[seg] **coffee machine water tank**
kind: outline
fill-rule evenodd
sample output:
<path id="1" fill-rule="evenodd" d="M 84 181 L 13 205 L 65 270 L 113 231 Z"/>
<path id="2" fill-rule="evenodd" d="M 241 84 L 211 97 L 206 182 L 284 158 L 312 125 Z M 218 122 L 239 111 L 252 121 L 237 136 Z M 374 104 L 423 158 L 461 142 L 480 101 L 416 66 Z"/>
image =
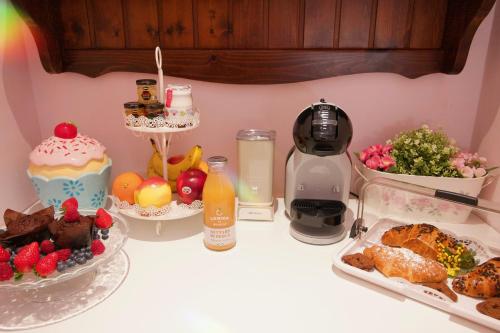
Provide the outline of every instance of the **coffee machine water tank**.
<path id="1" fill-rule="evenodd" d="M 301 111 L 295 122 L 293 132 L 295 146 L 291 149 L 286 161 L 285 186 L 285 206 L 286 212 L 291 221 L 290 232 L 293 237 L 301 241 L 312 244 L 332 244 L 344 238 L 346 231 L 344 220 L 350 189 L 351 163 L 347 150 L 352 138 L 352 125 L 346 113 L 338 107 L 322 100 Z"/>

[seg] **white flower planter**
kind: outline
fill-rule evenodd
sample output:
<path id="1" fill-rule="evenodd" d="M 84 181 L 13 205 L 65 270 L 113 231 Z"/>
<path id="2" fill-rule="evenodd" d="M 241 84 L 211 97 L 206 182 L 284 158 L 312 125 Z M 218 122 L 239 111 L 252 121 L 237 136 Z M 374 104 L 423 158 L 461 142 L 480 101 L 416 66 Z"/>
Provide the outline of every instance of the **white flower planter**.
<path id="1" fill-rule="evenodd" d="M 472 209 L 467 207 L 440 200 L 433 199 L 385 187 L 373 186 L 367 190 L 365 198 L 365 204 L 367 208 L 378 215 L 388 216 L 414 223 L 422 222 L 466 223 Z M 490 182 L 484 183 L 489 176 L 485 176 L 477 178 L 462 178 L 442 177 L 420 176 L 388 173 L 370 169 L 368 168 L 356 158 L 353 158 L 356 170 L 366 180 L 370 180 L 377 177 L 381 177 L 436 189 L 459 193 L 474 197 L 478 196 L 483 187 L 487 186 Z"/>

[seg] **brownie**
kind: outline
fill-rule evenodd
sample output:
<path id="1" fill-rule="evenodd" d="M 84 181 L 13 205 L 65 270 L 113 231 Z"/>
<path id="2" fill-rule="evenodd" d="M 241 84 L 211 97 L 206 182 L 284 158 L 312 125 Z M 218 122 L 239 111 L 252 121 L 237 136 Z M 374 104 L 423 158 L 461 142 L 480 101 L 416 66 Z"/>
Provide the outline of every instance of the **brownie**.
<path id="1" fill-rule="evenodd" d="M 49 230 L 56 245 L 61 248 L 79 249 L 89 245 L 91 241 L 91 233 L 95 218 L 94 216 L 82 216 L 81 214 L 79 220 L 74 222 L 66 222 L 62 217 L 49 224 Z"/>
<path id="2" fill-rule="evenodd" d="M 6 210 L 4 214 L 4 220 L 8 229 L 0 234 L 0 245 L 8 247 L 18 247 L 35 241 L 39 242 L 50 237 L 48 230 L 48 225 L 54 221 L 54 208 L 52 206 L 29 215 L 25 214 L 9 209 Z"/>

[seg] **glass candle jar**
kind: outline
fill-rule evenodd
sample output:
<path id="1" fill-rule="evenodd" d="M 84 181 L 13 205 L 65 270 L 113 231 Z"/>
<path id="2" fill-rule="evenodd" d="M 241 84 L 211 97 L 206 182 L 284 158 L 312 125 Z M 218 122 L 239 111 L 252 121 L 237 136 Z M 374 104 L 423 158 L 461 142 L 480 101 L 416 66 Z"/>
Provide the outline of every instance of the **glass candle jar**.
<path id="1" fill-rule="evenodd" d="M 157 97 L 156 80 L 152 79 L 141 79 L 136 81 L 137 89 L 138 102 L 145 104 L 148 104 L 157 103 L 158 101 Z"/>
<path id="2" fill-rule="evenodd" d="M 273 180 L 274 156 L 274 145 L 276 132 L 272 130 L 265 130 L 249 129 L 247 130 L 240 130 L 237 134 L 238 162 L 238 196 L 240 205 L 255 206 L 269 206 L 273 204 L 273 198 L 272 194 Z"/>
<path id="3" fill-rule="evenodd" d="M 155 103 L 153 104 L 146 104 L 144 107 L 144 112 L 146 117 L 150 119 L 152 119 L 156 117 L 164 115 L 163 114 L 163 112 L 164 104 L 160 103 Z"/>
<path id="4" fill-rule="evenodd" d="M 130 116 L 137 118 L 143 115 L 144 115 L 144 104 L 136 102 L 126 102 L 128 103 L 124 103 L 124 108 L 126 123 L 127 126 L 131 126 L 131 125 L 135 126 L 136 124 Z"/>
<path id="5" fill-rule="evenodd" d="M 192 100 L 191 85 L 187 84 L 168 84 L 165 90 L 165 105 L 167 109 L 172 109 L 186 111 L 191 110 L 193 102 Z"/>

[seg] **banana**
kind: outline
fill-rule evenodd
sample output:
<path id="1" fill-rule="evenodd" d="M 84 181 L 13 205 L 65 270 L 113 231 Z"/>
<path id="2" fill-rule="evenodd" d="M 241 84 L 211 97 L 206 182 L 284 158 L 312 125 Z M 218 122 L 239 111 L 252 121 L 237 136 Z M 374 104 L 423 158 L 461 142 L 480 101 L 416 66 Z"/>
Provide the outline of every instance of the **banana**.
<path id="1" fill-rule="evenodd" d="M 168 163 L 167 168 L 168 166 L 168 177 L 169 181 L 176 181 L 179 176 L 181 172 L 185 171 L 199 164 L 202 158 L 202 147 L 197 145 L 192 147 L 188 153 L 181 162 L 174 164 Z"/>
<path id="2" fill-rule="evenodd" d="M 191 148 L 187 155 L 179 163 L 173 164 L 167 163 L 168 179 L 172 191 L 175 191 L 176 187 L 176 181 L 180 174 L 190 168 L 202 166 L 203 170 L 206 164 L 202 159 L 202 150 L 201 146 L 196 145 Z M 151 138 L 153 153 L 148 163 L 147 168 L 147 175 L 149 179 L 149 177 L 158 176 L 163 177 L 163 166 L 162 157 L 156 147 L 155 143 Z"/>
<path id="3" fill-rule="evenodd" d="M 152 149 L 153 149 L 153 153 L 148 163 L 147 168 L 147 177 L 159 176 L 162 177 L 163 175 L 163 168 L 162 157 L 158 150 L 157 149 L 154 140 L 151 139 Z"/>

